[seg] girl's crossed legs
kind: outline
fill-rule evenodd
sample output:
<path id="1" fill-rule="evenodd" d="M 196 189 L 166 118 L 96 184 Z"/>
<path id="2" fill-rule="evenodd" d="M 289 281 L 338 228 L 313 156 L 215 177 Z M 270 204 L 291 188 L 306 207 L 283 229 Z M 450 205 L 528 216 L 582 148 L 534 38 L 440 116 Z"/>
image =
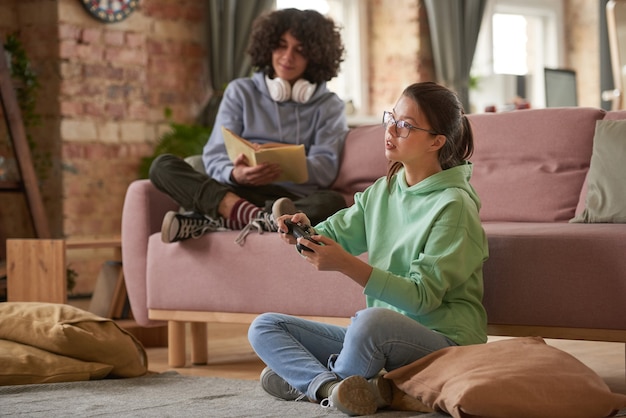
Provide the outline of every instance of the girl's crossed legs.
<path id="1" fill-rule="evenodd" d="M 390 371 L 410 363 L 434 351 L 456 344 L 444 336 L 425 327 L 411 318 L 389 309 L 381 308 L 367 308 L 356 313 L 348 327 L 337 326 L 277 313 L 266 313 L 257 317 L 250 326 L 248 334 L 249 341 L 257 354 L 264 363 L 291 385 L 312 400 L 319 401 L 317 391 L 326 382 L 341 380 L 354 375 L 362 376 L 368 379 L 376 375 L 383 369 Z"/>

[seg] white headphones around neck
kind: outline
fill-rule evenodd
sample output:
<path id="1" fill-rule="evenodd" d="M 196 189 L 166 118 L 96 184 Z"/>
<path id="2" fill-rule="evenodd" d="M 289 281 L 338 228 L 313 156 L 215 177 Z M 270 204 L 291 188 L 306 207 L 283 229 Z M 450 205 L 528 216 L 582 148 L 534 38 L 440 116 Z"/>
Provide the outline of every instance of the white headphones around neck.
<path id="1" fill-rule="evenodd" d="M 265 80 L 269 93 L 273 100 L 280 102 L 286 101 L 290 99 L 298 103 L 306 103 L 312 96 L 316 88 L 316 84 L 311 83 L 304 79 L 300 79 L 295 82 L 293 86 L 287 81 L 277 77 L 271 80 L 266 74 Z"/>

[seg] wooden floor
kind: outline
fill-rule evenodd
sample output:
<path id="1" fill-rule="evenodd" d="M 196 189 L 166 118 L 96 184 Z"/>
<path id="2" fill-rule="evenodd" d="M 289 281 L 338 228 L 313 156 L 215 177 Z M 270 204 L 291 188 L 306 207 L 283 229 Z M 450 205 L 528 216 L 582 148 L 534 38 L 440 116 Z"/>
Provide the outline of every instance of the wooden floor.
<path id="1" fill-rule="evenodd" d="M 247 325 L 235 324 L 209 324 L 209 364 L 201 366 L 192 366 L 188 363 L 186 367 L 173 369 L 167 365 L 167 348 L 147 348 L 150 371 L 160 372 L 174 370 L 181 374 L 201 376 L 215 376 L 253 380 L 257 380 L 264 365 L 256 356 L 247 340 Z M 549 344 L 569 353 L 577 358 L 601 376 L 613 392 L 626 393 L 625 362 L 625 343 L 596 342 L 564 340 L 546 340 Z M 490 342 L 499 339 L 499 337 L 491 337 Z"/>

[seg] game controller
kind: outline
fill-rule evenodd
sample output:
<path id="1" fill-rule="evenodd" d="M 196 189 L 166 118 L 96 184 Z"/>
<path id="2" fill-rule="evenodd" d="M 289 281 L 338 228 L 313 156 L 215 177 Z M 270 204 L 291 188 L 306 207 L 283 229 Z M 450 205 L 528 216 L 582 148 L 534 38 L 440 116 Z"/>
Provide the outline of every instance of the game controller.
<path id="1" fill-rule="evenodd" d="M 293 235 L 297 239 L 301 237 L 309 241 L 318 245 L 321 245 L 321 243 L 311 238 L 311 228 L 307 225 L 303 225 L 299 223 L 294 223 L 286 219 L 285 223 L 288 229 L 287 233 Z M 299 252 L 305 251 L 314 252 L 313 250 L 297 242 L 296 247 Z"/>

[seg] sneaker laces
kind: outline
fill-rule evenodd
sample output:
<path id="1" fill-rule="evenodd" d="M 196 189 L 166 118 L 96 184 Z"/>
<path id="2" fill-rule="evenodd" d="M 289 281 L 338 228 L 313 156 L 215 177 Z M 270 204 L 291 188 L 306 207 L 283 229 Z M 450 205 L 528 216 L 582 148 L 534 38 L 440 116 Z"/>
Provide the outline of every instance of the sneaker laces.
<path id="1" fill-rule="evenodd" d="M 224 226 L 224 221 L 222 218 L 216 219 L 205 217 L 210 221 L 204 224 L 199 228 L 196 229 L 195 233 L 199 235 L 197 237 L 201 237 L 204 233 L 208 232 L 225 231 L 229 229 Z M 193 238 L 197 238 L 193 234 L 192 235 Z"/>
<path id="2" fill-rule="evenodd" d="M 274 219 L 272 215 L 262 210 L 258 217 L 254 219 L 243 228 L 240 233 L 234 241 L 242 247 L 245 243 L 246 238 L 253 229 L 255 229 L 260 233 L 258 234 L 263 234 L 265 231 L 270 232 L 278 232 L 278 226 Z"/>
<path id="3" fill-rule="evenodd" d="M 304 400 L 308 400 L 308 397 L 307 399 L 306 394 L 302 393 L 298 390 L 295 388 L 289 385 L 289 388 L 287 394 L 292 394 L 297 395 L 293 401 L 295 402 L 299 402 Z"/>
<path id="4" fill-rule="evenodd" d="M 204 216 L 196 218 L 185 217 L 179 219 L 179 229 L 176 235 L 177 238 L 186 238 L 190 237 L 196 239 L 201 237 L 204 233 L 227 230 L 224 226 L 223 218 L 217 220 Z"/>
<path id="5" fill-rule="evenodd" d="M 325 398 L 320 402 L 320 406 L 324 409 L 329 409 L 333 408 L 334 410 L 334 406 L 331 401 L 330 398 Z"/>
<path id="6" fill-rule="evenodd" d="M 328 396 L 322 399 L 319 404 L 322 408 L 327 409 L 336 409 L 331 399 L 332 391 L 336 388 L 336 384 L 328 393 Z"/>
<path id="7" fill-rule="evenodd" d="M 294 401 L 294 402 L 307 401 L 308 401 L 308 399 L 305 394 L 301 393 L 300 394 Z M 293 390 L 297 391 L 296 389 Z"/>

